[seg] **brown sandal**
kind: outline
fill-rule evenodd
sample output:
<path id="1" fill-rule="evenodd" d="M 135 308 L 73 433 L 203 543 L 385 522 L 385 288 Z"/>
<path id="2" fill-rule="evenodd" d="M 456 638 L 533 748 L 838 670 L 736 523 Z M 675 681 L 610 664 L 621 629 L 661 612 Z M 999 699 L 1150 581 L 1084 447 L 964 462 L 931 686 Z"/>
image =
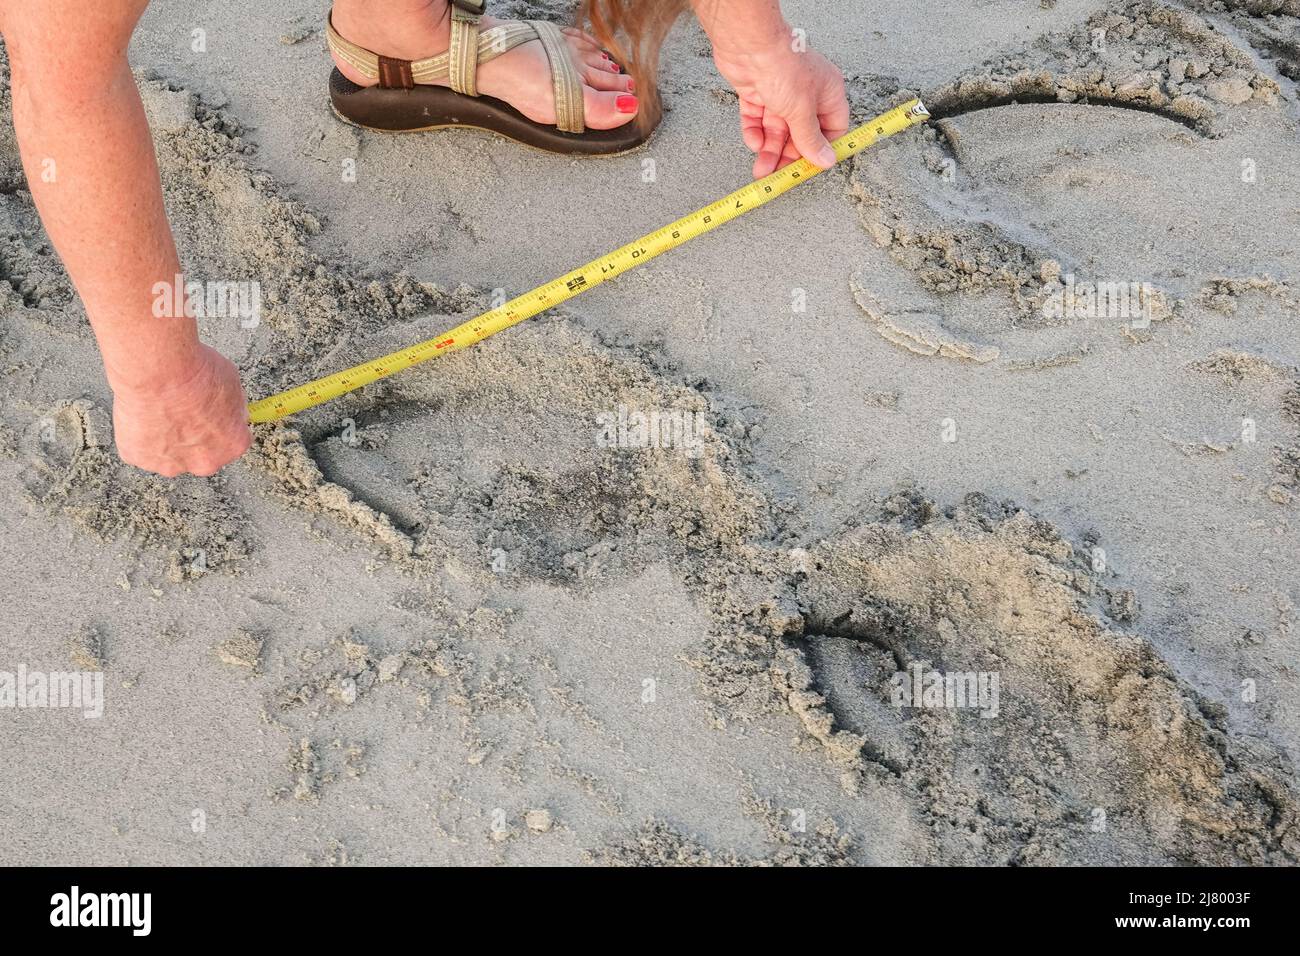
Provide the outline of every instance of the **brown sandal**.
<path id="1" fill-rule="evenodd" d="M 644 143 L 653 130 L 643 130 L 635 120 L 612 130 L 586 130 L 582 84 L 559 27 L 546 21 L 509 21 L 483 31 L 479 25 L 487 0 L 452 0 L 451 44 L 448 52 L 416 62 L 380 56 L 341 37 L 329 20 L 327 33 L 329 48 L 339 59 L 379 84 L 365 87 L 353 83 L 335 69 L 330 76 L 330 95 L 335 112 L 345 121 L 370 129 L 385 131 L 417 131 L 454 127 L 468 127 L 489 131 L 546 151 L 569 154 L 611 155 L 628 151 Z M 554 126 L 536 123 L 505 102 L 477 94 L 476 66 L 531 40 L 540 40 L 550 63 L 558 122 Z"/>

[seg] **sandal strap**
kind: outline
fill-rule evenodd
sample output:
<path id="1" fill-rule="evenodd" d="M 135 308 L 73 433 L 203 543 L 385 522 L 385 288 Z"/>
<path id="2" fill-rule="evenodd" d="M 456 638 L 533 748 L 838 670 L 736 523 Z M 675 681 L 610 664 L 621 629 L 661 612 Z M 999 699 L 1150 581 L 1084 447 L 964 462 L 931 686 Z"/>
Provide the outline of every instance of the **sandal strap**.
<path id="1" fill-rule="evenodd" d="M 366 77 L 386 83 L 381 61 L 386 59 L 393 63 L 409 65 L 412 81 L 416 84 L 431 85 L 450 78 L 450 51 L 417 61 L 407 61 L 384 58 L 342 37 L 333 26 L 331 19 L 327 24 L 327 41 L 331 52 Z M 486 62 L 536 38 L 536 32 L 529 24 L 519 21 L 509 21 L 479 33 L 477 43 L 477 63 Z"/>
<path id="2" fill-rule="evenodd" d="M 488 30 L 480 30 L 477 34 L 477 54 L 475 65 L 487 62 L 515 48 L 536 38 L 535 32 L 524 22 L 508 21 Z M 450 63 L 451 51 L 436 56 L 412 62 L 412 71 L 417 83 L 430 84 L 450 77 Z"/>
<path id="3" fill-rule="evenodd" d="M 581 133 L 585 131 L 583 90 L 580 76 L 570 57 L 563 33 L 555 24 L 545 21 L 524 21 L 532 26 L 541 42 L 548 59 L 552 76 L 557 121 L 556 125 L 559 130 L 572 133 Z"/>
<path id="4" fill-rule="evenodd" d="M 478 61 L 478 44 L 480 32 L 481 7 L 476 13 L 455 2 L 451 8 L 450 40 L 448 69 L 450 85 L 455 92 L 470 96 L 477 96 L 476 75 Z"/>
<path id="5" fill-rule="evenodd" d="M 364 76 L 379 81 L 380 86 L 411 89 L 416 84 L 433 85 L 445 80 L 455 92 L 477 97 L 476 73 L 478 64 L 491 60 L 526 42 L 538 38 L 547 57 L 551 72 L 558 130 L 580 134 L 586 130 L 582 82 L 560 28 L 548 21 L 508 21 L 488 30 L 480 30 L 481 4 L 478 0 L 453 0 L 450 49 L 446 52 L 423 60 L 409 61 L 381 56 L 342 37 L 333 26 L 331 14 L 327 21 L 327 43 L 332 53 Z"/>

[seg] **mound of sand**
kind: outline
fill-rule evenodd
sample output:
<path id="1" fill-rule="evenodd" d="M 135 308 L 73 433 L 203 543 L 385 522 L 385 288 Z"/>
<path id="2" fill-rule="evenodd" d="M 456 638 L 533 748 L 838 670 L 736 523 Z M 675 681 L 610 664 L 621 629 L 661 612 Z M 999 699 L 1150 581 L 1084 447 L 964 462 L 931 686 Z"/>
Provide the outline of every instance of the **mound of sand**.
<path id="1" fill-rule="evenodd" d="M 1218 17 L 1226 14 L 1226 23 L 1249 39 L 1252 46 L 1264 57 L 1273 62 L 1278 74 L 1291 80 L 1300 80 L 1300 3 L 1295 0 L 1193 0 L 1193 5 L 1207 15 Z"/>
<path id="2" fill-rule="evenodd" d="M 1295 863 L 1300 849 L 1295 781 L 1286 759 L 1266 741 L 1230 734 L 1223 707 L 1194 693 L 1160 659 L 1148 642 L 1114 621 L 1135 616 L 1131 595 L 1109 591 L 1091 561 L 1049 526 L 1012 506 L 974 496 L 940 516 L 928 501 L 911 501 L 896 521 L 861 524 L 808 550 L 808 571 L 794 581 L 770 674 L 808 728 L 846 766 L 857 765 L 917 794 L 934 831 L 937 855 L 947 860 L 1035 863 L 1109 859 L 1133 862 Z M 992 707 L 897 704 L 893 675 L 912 671 L 997 675 L 999 698 Z"/>
<path id="3" fill-rule="evenodd" d="M 1257 68 L 1253 56 L 1216 32 L 1209 23 L 1185 9 L 1154 0 L 1139 0 L 1093 15 L 1076 32 L 1041 39 L 1027 55 L 989 60 L 988 71 L 961 78 L 928 94 L 926 103 L 939 118 L 1018 101 L 1048 100 L 1102 104 L 1158 113 L 1212 133 L 1217 112 L 1212 103 L 1235 107 L 1251 100 L 1271 104 L 1277 102 L 1278 84 Z"/>

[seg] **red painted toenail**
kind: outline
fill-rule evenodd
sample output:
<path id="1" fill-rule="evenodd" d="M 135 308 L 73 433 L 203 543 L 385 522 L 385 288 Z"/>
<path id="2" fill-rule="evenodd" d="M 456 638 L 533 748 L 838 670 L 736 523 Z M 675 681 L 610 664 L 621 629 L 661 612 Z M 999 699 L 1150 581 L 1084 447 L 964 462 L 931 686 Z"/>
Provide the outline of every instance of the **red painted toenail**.
<path id="1" fill-rule="evenodd" d="M 619 95 L 616 100 L 616 107 L 619 112 L 626 113 L 636 113 L 638 106 L 638 102 L 636 97 L 631 95 Z"/>

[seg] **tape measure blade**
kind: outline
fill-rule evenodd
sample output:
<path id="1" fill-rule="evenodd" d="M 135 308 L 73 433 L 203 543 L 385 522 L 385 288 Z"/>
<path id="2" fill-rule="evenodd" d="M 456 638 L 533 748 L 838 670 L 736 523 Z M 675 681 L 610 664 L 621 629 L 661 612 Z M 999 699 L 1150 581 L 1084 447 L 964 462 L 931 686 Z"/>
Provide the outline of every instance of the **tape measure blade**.
<path id="1" fill-rule="evenodd" d="M 744 186 L 725 197 L 580 268 L 532 290 L 439 336 L 368 362 L 252 403 L 249 407 L 252 422 L 271 421 L 334 398 L 451 351 L 457 351 L 538 314 L 655 257 L 761 206 L 822 171 L 803 158 L 764 178 Z M 832 143 L 839 161 L 855 154 L 877 141 L 930 118 L 920 99 L 914 99 L 857 127 Z"/>

